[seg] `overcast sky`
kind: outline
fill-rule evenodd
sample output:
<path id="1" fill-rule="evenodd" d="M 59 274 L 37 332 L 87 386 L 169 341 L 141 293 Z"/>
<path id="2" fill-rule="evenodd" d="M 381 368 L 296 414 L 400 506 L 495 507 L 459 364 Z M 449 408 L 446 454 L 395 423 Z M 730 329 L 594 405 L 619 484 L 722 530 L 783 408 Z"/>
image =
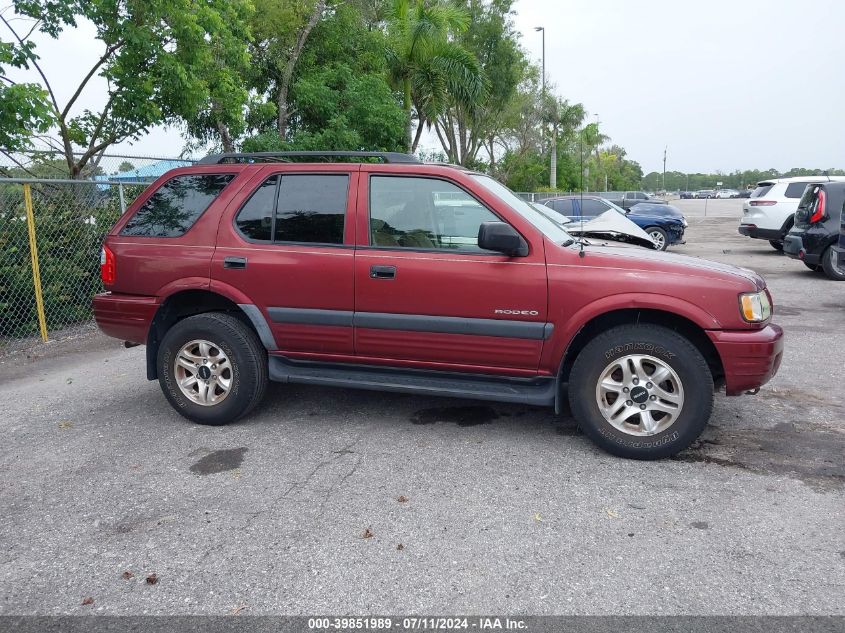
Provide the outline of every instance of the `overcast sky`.
<path id="1" fill-rule="evenodd" d="M 683 171 L 729 171 L 746 168 L 845 167 L 845 0 L 711 0 L 693 3 L 685 0 L 517 0 L 516 21 L 525 49 L 539 62 L 541 55 L 541 36 L 533 27 L 546 27 L 546 73 L 561 97 L 583 103 L 592 116 L 598 113 L 601 128 L 647 171 L 661 170 L 664 145 L 668 145 L 667 169 Z M 90 25 L 65 32 L 58 42 L 39 40 L 39 52 L 47 77 L 53 77 L 60 99 L 65 99 L 103 49 Z M 114 150 L 132 154 L 176 156 L 185 144 L 178 131 L 157 129 L 133 145 L 124 143 Z M 103 82 L 90 84 L 81 105 L 94 108 L 105 102 Z"/>

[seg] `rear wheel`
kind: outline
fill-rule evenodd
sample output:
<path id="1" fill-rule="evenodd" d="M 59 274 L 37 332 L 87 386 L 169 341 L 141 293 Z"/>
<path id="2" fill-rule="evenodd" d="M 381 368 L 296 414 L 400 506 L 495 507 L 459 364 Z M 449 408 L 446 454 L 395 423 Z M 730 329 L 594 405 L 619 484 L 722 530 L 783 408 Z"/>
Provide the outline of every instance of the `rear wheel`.
<path id="1" fill-rule="evenodd" d="M 223 425 L 238 419 L 253 409 L 262 399 L 268 380 L 268 365 L 266 352 L 254 331 L 239 319 L 229 314 L 214 312 L 189 317 L 177 323 L 166 333 L 159 349 L 157 362 L 160 385 L 165 396 L 177 412 L 195 422 L 208 425 Z"/>
<path id="2" fill-rule="evenodd" d="M 657 227 L 649 227 L 644 230 L 652 239 L 656 246 L 657 250 L 664 251 L 668 248 L 668 241 L 667 234 L 661 229 Z"/>
<path id="3" fill-rule="evenodd" d="M 626 325 L 616 327 L 599 335 L 580 352 L 573 366 L 569 380 L 569 403 L 574 416 L 585 433 L 601 448 L 616 455 L 638 459 L 657 459 L 673 455 L 686 448 L 700 435 L 710 417 L 713 404 L 713 379 L 707 363 L 696 347 L 687 339 L 670 329 L 654 325 Z"/>
<path id="4" fill-rule="evenodd" d="M 780 241 L 770 240 L 769 243 L 774 249 L 780 252 L 784 251 L 783 250 L 783 242 Z"/>
<path id="5" fill-rule="evenodd" d="M 816 272 L 820 271 L 820 266 L 818 265 L 810 264 L 805 261 L 801 262 L 809 269 L 812 271 Z"/>
<path id="6" fill-rule="evenodd" d="M 845 281 L 845 268 L 839 266 L 837 260 L 837 254 L 830 245 L 824 252 L 821 259 L 821 266 L 826 276 L 832 280 L 839 281 Z"/>

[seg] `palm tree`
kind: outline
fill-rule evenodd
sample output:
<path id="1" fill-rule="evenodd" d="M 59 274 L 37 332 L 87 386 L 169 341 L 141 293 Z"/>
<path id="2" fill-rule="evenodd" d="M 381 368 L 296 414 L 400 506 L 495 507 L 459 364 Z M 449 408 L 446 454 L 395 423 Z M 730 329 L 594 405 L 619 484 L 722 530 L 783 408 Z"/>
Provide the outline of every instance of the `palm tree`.
<path id="1" fill-rule="evenodd" d="M 416 151 L 424 126 L 431 124 L 435 117 L 447 107 L 451 99 L 467 104 L 478 103 L 485 90 L 485 79 L 474 56 L 456 43 L 450 40 L 450 34 L 462 31 L 468 27 L 469 17 L 466 12 L 444 0 L 394 0 L 388 16 L 388 42 L 387 53 L 390 81 L 401 91 L 407 123 L 406 139 L 410 151 Z M 412 110 L 417 112 L 418 123 L 416 133 L 412 138 Z"/>

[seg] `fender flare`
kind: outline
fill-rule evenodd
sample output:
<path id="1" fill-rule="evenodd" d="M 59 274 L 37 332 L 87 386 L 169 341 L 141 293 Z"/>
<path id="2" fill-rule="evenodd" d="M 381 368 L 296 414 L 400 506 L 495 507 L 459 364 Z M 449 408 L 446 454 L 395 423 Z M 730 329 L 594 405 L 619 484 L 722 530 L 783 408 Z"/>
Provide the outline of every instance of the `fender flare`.
<path id="1" fill-rule="evenodd" d="M 714 316 L 705 310 L 685 300 L 658 294 L 646 293 L 620 293 L 603 297 L 584 306 L 568 318 L 560 328 L 555 328 L 554 342 L 551 348 L 552 359 L 557 359 L 555 403 L 555 412 L 560 413 L 560 403 L 563 365 L 572 344 L 579 332 L 592 320 L 602 315 L 622 310 L 634 310 L 638 309 L 653 310 L 678 316 L 692 322 L 703 330 L 721 329 L 721 324 Z"/>

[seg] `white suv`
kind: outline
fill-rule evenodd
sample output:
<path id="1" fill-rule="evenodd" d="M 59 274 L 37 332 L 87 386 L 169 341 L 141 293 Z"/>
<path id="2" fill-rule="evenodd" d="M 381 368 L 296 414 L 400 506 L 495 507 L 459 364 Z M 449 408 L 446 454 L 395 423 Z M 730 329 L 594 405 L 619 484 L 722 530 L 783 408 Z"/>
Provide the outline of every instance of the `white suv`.
<path id="1" fill-rule="evenodd" d="M 806 176 L 772 179 L 759 182 L 751 196 L 743 205 L 743 213 L 738 230 L 740 234 L 753 238 L 767 240 L 774 249 L 783 250 L 783 239 L 792 227 L 794 214 L 807 184 L 822 182 L 830 180 L 845 181 L 845 177 L 829 176 Z"/>

